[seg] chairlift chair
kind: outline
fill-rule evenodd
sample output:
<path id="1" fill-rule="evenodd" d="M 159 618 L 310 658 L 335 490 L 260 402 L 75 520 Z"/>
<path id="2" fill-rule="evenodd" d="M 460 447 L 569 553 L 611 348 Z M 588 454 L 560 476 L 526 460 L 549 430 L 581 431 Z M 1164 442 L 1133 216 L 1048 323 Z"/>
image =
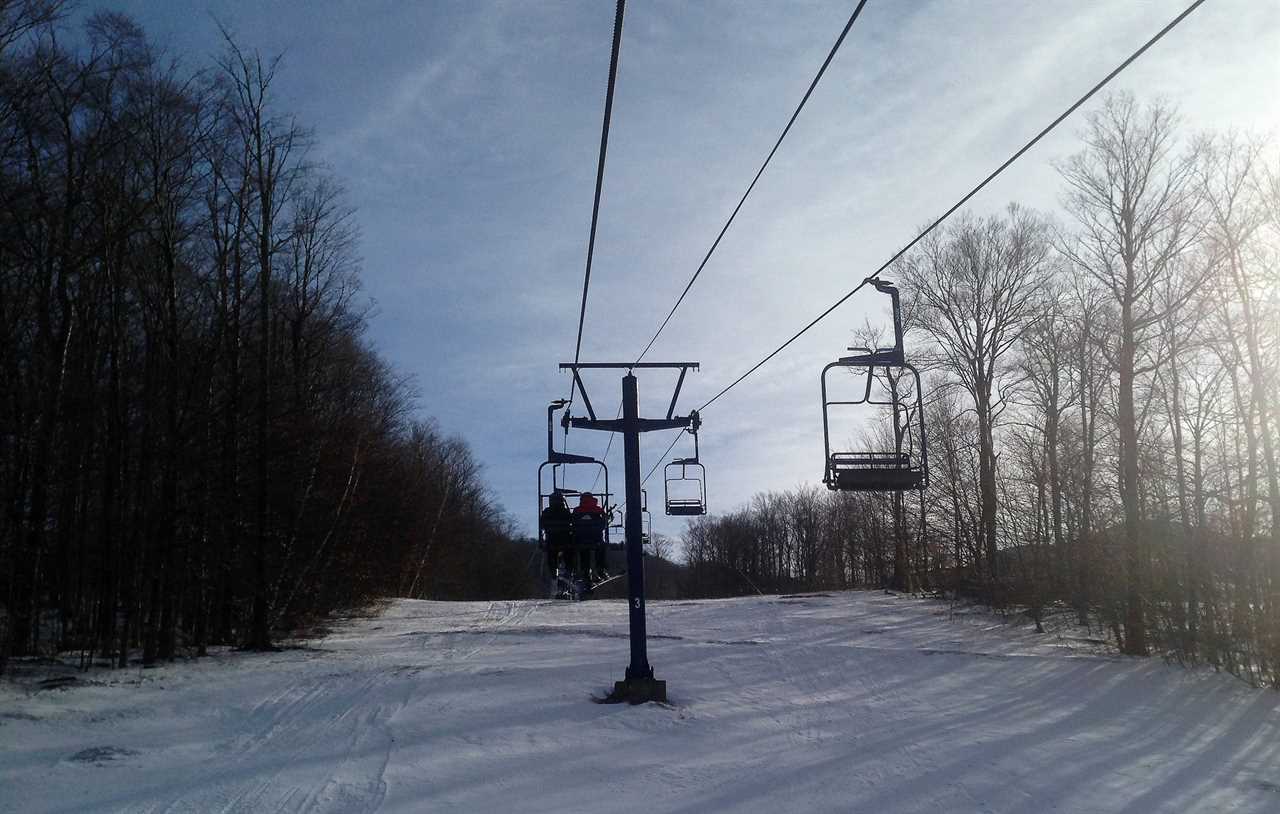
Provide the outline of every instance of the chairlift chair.
<path id="1" fill-rule="evenodd" d="M 621 512 L 615 509 L 611 509 L 609 515 L 609 520 L 606 532 L 606 539 L 611 550 L 623 550 L 625 547 L 625 512 Z"/>
<path id="2" fill-rule="evenodd" d="M 701 423 L 694 412 L 694 423 L 687 431 L 694 435 L 694 456 L 674 459 L 664 466 L 665 512 L 668 516 L 700 516 L 706 514 L 705 467 L 700 463 L 697 431 Z"/>
<path id="3" fill-rule="evenodd" d="M 603 461 L 589 456 L 566 453 L 554 449 L 554 413 L 568 404 L 564 399 L 552 401 L 548 409 L 548 447 L 547 460 L 540 465 L 538 471 L 538 539 L 540 548 L 544 550 L 548 547 L 548 530 L 542 520 L 542 513 L 550 504 L 553 495 L 559 495 L 567 499 L 582 494 L 579 490 L 565 487 L 565 473 L 569 468 L 592 468 L 597 477 L 603 479 L 605 491 L 591 493 L 598 499 L 607 516 L 611 512 L 612 496 L 610 489 L 608 467 Z M 603 532 L 608 543 L 608 529 L 606 520 Z"/>
<path id="4" fill-rule="evenodd" d="M 614 508 L 609 527 L 611 535 L 609 546 L 611 550 L 625 550 L 625 505 L 621 508 Z M 652 516 L 647 504 L 647 490 L 641 489 L 641 498 L 642 529 L 641 536 L 642 547 L 646 548 L 650 546 L 652 538 Z"/>
<path id="5" fill-rule="evenodd" d="M 860 353 L 840 358 L 824 367 L 821 378 L 824 440 L 824 482 L 832 491 L 895 492 L 926 489 L 928 482 L 927 451 L 924 423 L 921 380 L 918 370 L 905 361 L 898 289 L 890 283 L 871 277 L 868 282 L 878 291 L 892 297 L 895 343 L 893 348 L 849 348 Z M 892 414 L 894 450 L 833 450 L 830 438 L 830 408 L 858 405 L 888 407 Z M 865 371 L 865 386 L 857 398 L 850 400 L 835 400 L 828 397 L 827 374 L 834 369 Z M 903 398 L 897 385 L 905 373 L 914 381 L 914 398 Z M 872 392 L 877 382 L 889 392 L 887 400 Z"/>

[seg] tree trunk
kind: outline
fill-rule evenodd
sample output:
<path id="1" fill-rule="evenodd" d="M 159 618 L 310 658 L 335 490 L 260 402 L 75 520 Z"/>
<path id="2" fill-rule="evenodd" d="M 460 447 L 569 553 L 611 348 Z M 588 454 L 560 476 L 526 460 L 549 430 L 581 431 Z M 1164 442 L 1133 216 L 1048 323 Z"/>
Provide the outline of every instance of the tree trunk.
<path id="1" fill-rule="evenodd" d="M 1118 382 L 1117 427 L 1120 444 L 1120 493 L 1123 511 L 1125 590 L 1124 596 L 1125 614 L 1123 652 L 1130 655 L 1148 655 L 1148 648 L 1144 599 L 1144 551 L 1139 488 L 1139 465 L 1137 423 L 1134 400 L 1135 362 L 1136 352 L 1134 340 L 1132 306 L 1126 300 L 1122 306 L 1121 340 L 1118 355 Z"/>

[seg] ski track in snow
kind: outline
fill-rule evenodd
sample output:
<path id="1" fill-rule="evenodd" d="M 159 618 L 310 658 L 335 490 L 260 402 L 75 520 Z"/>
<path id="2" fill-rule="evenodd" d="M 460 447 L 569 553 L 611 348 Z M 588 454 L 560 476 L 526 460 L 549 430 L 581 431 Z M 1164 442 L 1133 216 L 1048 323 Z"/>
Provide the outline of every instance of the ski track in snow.
<path id="1" fill-rule="evenodd" d="M 833 594 L 649 603 L 650 661 L 668 685 L 672 704 L 631 706 L 593 704 L 623 672 L 629 655 L 625 602 L 393 602 L 377 617 L 348 620 L 308 647 L 266 654 L 228 654 L 155 669 L 94 673 L 91 683 L 42 692 L 0 683 L 0 812 L 388 812 L 589 811 L 595 812 L 814 811 L 925 812 L 1280 812 L 1280 694 L 1249 689 L 1230 677 L 1120 656 L 1080 637 L 1035 635 L 1028 626 L 930 601 L 870 592 Z"/>

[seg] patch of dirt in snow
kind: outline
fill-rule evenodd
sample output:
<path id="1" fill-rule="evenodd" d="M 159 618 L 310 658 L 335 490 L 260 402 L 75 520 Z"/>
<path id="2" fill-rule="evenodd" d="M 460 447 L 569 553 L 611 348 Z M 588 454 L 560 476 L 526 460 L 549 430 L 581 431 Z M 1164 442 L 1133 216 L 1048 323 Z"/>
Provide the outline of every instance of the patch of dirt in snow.
<path id="1" fill-rule="evenodd" d="M 124 758 L 138 756 L 141 752 L 127 748 L 115 746 L 98 746 L 84 749 L 70 756 L 68 760 L 75 762 L 90 763 L 99 765 Z"/>
<path id="2" fill-rule="evenodd" d="M 464 629 L 450 629 L 435 631 L 413 631 L 397 634 L 402 637 L 473 636 L 484 636 L 488 637 L 503 636 L 579 636 L 612 639 L 629 639 L 629 634 L 626 630 L 618 631 L 608 631 L 586 628 L 538 626 L 523 626 L 514 628 L 502 629 L 470 628 Z M 683 636 L 649 633 L 647 638 L 651 640 L 684 640 Z"/>

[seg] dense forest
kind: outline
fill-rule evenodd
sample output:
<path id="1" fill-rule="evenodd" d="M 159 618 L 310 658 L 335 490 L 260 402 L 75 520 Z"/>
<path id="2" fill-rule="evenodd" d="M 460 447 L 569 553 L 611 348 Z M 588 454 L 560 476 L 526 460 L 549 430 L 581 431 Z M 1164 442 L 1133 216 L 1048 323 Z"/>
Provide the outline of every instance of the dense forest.
<path id="1" fill-rule="evenodd" d="M 961 216 L 928 237 L 886 275 L 903 289 L 908 355 L 925 370 L 925 420 L 932 484 L 924 495 L 833 494 L 813 487 L 759 495 L 742 511 L 692 524 L 684 540 L 691 589 L 707 595 L 863 586 L 953 591 L 998 605 L 1026 607 L 1037 620 L 1049 605 L 1072 610 L 1081 623 L 1101 623 L 1129 654 L 1163 653 L 1184 661 L 1208 663 L 1259 684 L 1280 685 L 1280 162 L 1275 143 L 1236 133 L 1188 133 L 1171 105 L 1116 93 L 1089 114 L 1078 152 L 1058 162 L 1062 211 L 1053 217 L 1016 206 L 986 217 Z M 871 428 L 870 449 L 902 444 L 904 420 Z"/>
<path id="2" fill-rule="evenodd" d="M 272 93 L 277 64 L 226 39 L 217 62 L 191 71 L 154 49 L 138 26 L 120 15 L 98 13 L 73 33 L 57 2 L 0 2 L 0 372 L 0 670 L 8 656 L 78 650 L 84 663 L 164 660 L 220 643 L 267 649 L 279 632 L 322 614 L 390 595 L 447 597 L 527 594 L 528 546 L 514 541 L 510 523 L 482 502 L 478 465 L 465 443 L 416 418 L 413 385 L 382 361 L 364 336 L 367 313 L 359 289 L 358 231 L 338 178 L 309 159 L 309 134 Z"/>

